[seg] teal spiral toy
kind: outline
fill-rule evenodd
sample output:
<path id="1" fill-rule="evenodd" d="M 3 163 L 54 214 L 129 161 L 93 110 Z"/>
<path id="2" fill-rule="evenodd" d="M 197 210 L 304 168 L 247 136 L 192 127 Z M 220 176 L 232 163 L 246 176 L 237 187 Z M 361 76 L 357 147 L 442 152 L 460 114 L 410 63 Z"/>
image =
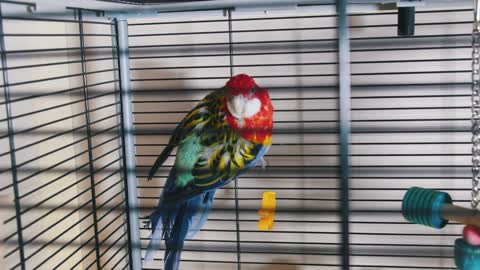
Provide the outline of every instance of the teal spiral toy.
<path id="1" fill-rule="evenodd" d="M 416 187 L 411 187 L 405 195 L 402 202 L 402 212 L 405 219 L 413 223 L 419 224 L 439 229 L 444 227 L 448 222 L 448 220 L 443 218 L 440 214 L 440 209 L 443 204 L 451 204 L 452 200 L 448 193 Z"/>

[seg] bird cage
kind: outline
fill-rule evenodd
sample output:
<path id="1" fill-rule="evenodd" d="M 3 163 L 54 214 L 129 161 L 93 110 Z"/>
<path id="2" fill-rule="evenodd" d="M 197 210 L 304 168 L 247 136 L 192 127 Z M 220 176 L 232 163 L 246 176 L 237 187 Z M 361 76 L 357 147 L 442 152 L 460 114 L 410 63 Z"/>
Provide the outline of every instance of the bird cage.
<path id="1" fill-rule="evenodd" d="M 266 156 L 267 168 L 256 167 L 217 192 L 208 221 L 195 237 L 185 242 L 180 269 L 295 270 L 326 269 L 378 270 L 421 269 L 455 269 L 453 244 L 462 232 L 462 224 L 454 223 L 439 231 L 409 223 L 402 217 L 402 198 L 409 187 L 418 186 L 449 192 L 457 205 L 469 207 L 471 199 L 472 35 L 473 1 L 424 0 L 414 1 L 310 1 L 171 1 L 129 0 L 93 1 L 16 0 L 0 2 L 0 47 L 1 55 L 0 136 L 1 268 L 7 270 L 46 269 L 163 269 L 162 252 L 147 267 L 142 260 L 152 232 L 143 226 L 144 219 L 156 206 L 165 181 L 175 158 L 175 151 L 151 181 L 146 180 L 148 171 L 181 120 L 207 93 L 220 88 L 235 74 L 247 73 L 269 90 L 275 110 L 272 146 Z M 262 196 L 265 191 L 276 192 L 276 211 L 273 230 L 265 231 L 257 229 Z"/>

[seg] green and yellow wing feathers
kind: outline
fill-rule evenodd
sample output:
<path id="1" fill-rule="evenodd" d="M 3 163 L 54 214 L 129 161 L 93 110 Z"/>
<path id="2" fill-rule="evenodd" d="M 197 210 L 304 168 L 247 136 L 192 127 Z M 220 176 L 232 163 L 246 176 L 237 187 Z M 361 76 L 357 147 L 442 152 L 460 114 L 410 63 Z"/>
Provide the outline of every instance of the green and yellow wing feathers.
<path id="1" fill-rule="evenodd" d="M 224 90 L 222 89 L 208 95 L 195 107 L 189 113 L 177 127 L 168 144 L 155 163 L 150 173 L 151 177 L 169 155 L 174 147 L 178 146 L 177 154 L 174 166 L 176 172 L 175 183 L 177 187 L 183 189 L 188 186 L 199 192 L 216 188 L 221 186 L 234 179 L 242 171 L 255 165 L 257 157 L 265 152 L 268 146 L 253 143 L 241 137 L 238 132 L 230 127 L 226 120 L 226 111 L 224 107 Z"/>
<path id="2" fill-rule="evenodd" d="M 183 138 L 179 143 L 175 165 L 177 172 L 176 182 L 179 187 L 183 187 L 189 185 L 193 185 L 201 189 L 208 189 L 216 187 L 232 180 L 243 170 L 252 165 L 263 146 L 249 142 L 240 136 L 237 131 L 233 130 L 228 124 L 226 120 L 226 111 L 224 107 L 224 98 L 223 91 L 216 91 L 209 95 L 191 111 L 181 124 L 181 128 L 185 131 Z"/>

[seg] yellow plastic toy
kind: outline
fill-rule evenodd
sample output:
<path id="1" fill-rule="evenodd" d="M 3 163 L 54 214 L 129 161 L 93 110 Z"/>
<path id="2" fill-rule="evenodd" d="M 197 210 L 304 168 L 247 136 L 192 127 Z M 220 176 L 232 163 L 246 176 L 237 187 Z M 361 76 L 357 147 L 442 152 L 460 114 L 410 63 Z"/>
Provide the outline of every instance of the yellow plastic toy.
<path id="1" fill-rule="evenodd" d="M 271 191 L 266 191 L 268 192 L 263 192 L 262 200 L 262 204 L 261 208 L 258 212 L 260 216 L 260 219 L 258 225 L 258 229 L 261 230 L 272 230 L 274 221 L 276 202 L 276 193 Z"/>

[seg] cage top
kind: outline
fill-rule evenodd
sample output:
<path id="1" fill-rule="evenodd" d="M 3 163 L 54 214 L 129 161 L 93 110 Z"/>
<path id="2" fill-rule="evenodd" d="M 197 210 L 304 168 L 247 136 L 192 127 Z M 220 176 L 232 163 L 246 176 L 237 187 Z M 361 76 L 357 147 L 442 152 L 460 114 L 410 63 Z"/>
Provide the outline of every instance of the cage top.
<path id="1" fill-rule="evenodd" d="M 124 4 L 143 5 L 167 4 L 177 3 L 196 2 L 201 2 L 212 1 L 210 0 L 179 0 L 181 1 L 175 0 L 98 0 L 96 1 L 104 2 L 117 3 Z"/>
<path id="2" fill-rule="evenodd" d="M 64 0 L 60 1 L 56 0 L 41 0 L 13 1 L 5 2 L 11 4 L 17 3 L 28 6 L 32 16 L 40 16 L 43 14 L 60 15 L 65 13 L 65 8 L 74 8 L 101 11 L 106 17 L 113 18 L 141 17 L 150 16 L 164 16 L 180 12 L 207 11 L 221 11 L 227 9 L 238 11 L 266 11 L 297 10 L 307 10 L 318 9 L 317 11 L 321 13 L 335 13 L 336 0 L 184 0 L 182 1 L 168 0 Z M 349 5 L 349 12 L 354 12 L 357 10 L 361 12 L 366 12 L 374 10 L 382 10 L 398 6 L 412 5 L 416 6 L 433 8 L 438 7 L 465 7 L 472 8 L 472 0 L 419 0 L 415 1 L 407 0 L 347 0 Z"/>

